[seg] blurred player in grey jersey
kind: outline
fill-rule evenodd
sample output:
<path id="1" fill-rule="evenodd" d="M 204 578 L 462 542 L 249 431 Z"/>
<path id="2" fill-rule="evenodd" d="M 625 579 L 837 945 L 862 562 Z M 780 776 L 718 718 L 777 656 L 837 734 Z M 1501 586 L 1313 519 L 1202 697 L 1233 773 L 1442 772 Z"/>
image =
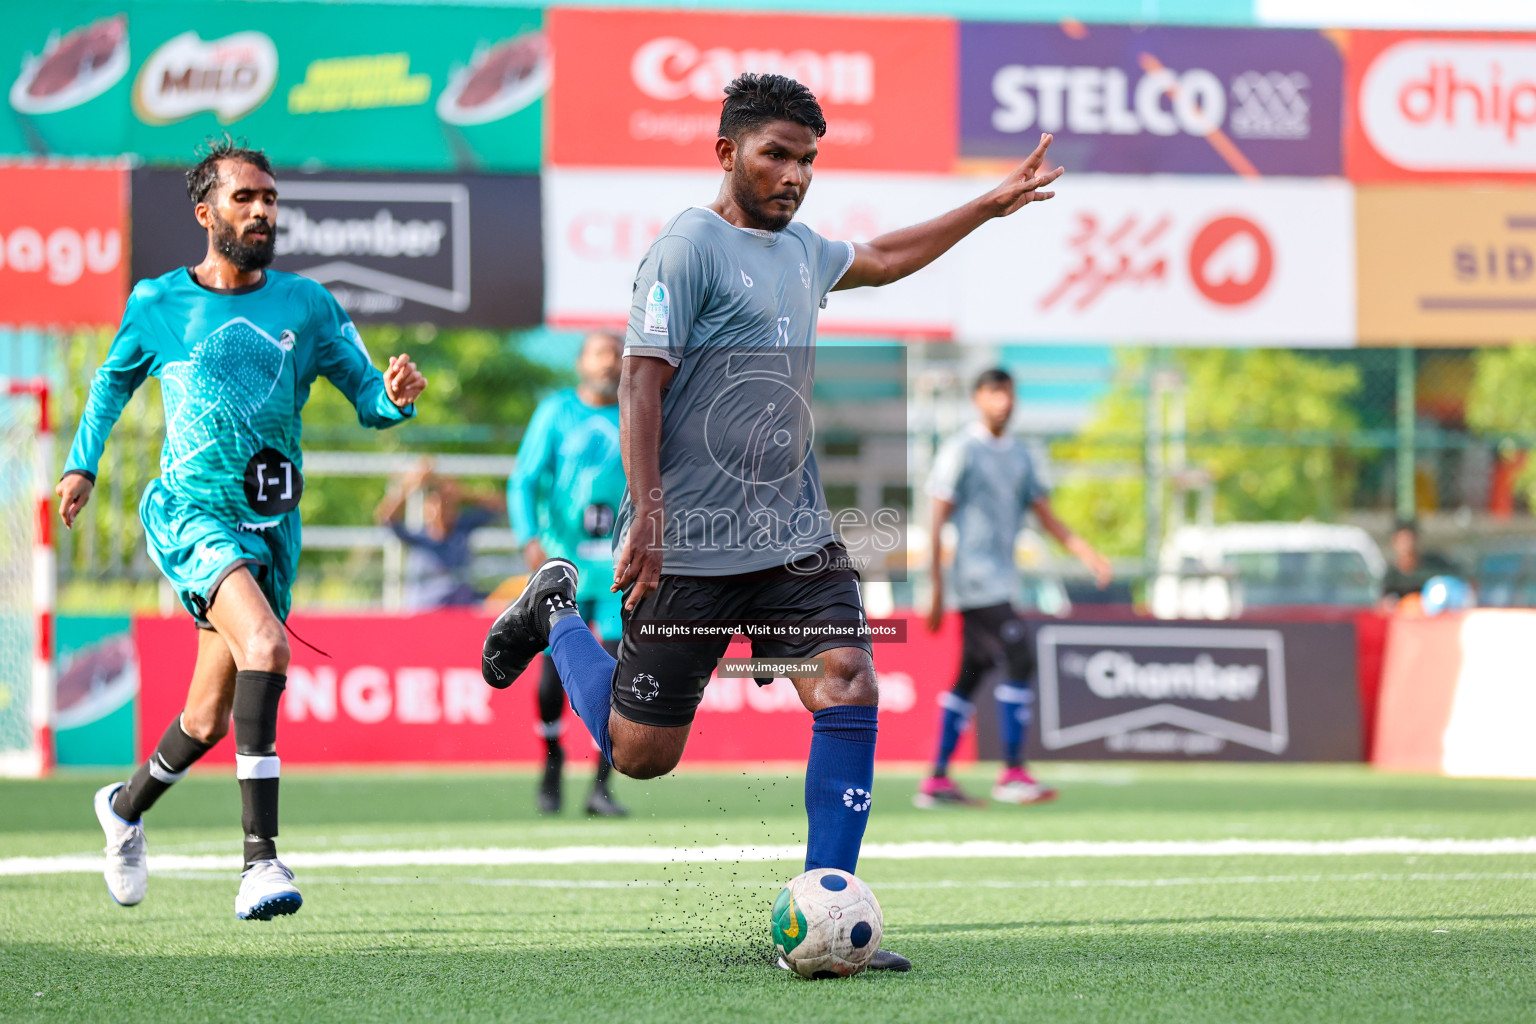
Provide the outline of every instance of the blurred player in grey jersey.
<path id="1" fill-rule="evenodd" d="M 922 783 L 913 800 L 918 807 L 971 803 L 948 775 L 948 765 L 961 736 L 974 714 L 973 695 L 985 676 L 998 667 L 1006 670 L 1005 680 L 994 688 L 1006 767 L 991 792 L 994 799 L 1019 805 L 1054 800 L 1058 791 L 1039 785 L 1023 765 L 1024 738 L 1032 715 L 1035 662 L 1026 626 L 1011 605 L 1020 583 L 1013 550 L 1026 513 L 1033 510 L 1042 528 L 1085 564 L 1101 589 L 1111 581 L 1109 561 L 1061 522 L 1050 505 L 1049 492 L 1025 445 L 1006 432 L 1015 404 L 1014 381 L 1004 369 L 990 369 L 979 375 L 972 393 L 980 418 L 940 448 L 927 489 L 933 500 L 931 535 L 933 598 L 926 625 L 931 632 L 938 630 L 946 607 L 940 531 L 952 519 L 958 529 L 950 585 L 963 622 L 961 662 L 956 686 L 942 697 L 939 747 L 931 776 Z"/>

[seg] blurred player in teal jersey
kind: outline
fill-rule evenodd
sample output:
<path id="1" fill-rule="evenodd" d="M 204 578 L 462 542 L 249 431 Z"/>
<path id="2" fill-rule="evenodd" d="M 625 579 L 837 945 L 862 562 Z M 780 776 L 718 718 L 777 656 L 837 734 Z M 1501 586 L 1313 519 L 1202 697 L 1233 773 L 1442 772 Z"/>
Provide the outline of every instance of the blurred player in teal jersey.
<path id="1" fill-rule="evenodd" d="M 950 581 L 963 624 L 961 664 L 956 684 L 941 700 L 940 738 L 931 776 L 922 782 L 913 800 L 918 808 L 971 803 L 947 773 L 950 760 L 974 713 L 973 695 L 985 676 L 1000 667 L 1007 675 L 994 689 L 1005 767 L 991 793 L 995 800 L 1022 805 L 1054 800 L 1058 791 L 1039 784 L 1024 766 L 1024 744 L 1033 709 L 1035 660 L 1026 625 L 1012 605 L 1020 583 L 1013 550 L 1027 512 L 1033 511 L 1042 528 L 1082 562 L 1102 589 L 1112 578 L 1111 564 L 1056 516 L 1046 484 L 1025 445 L 1006 431 L 1016 403 L 1014 381 L 1006 371 L 996 367 L 980 374 L 972 391 L 980 420 L 945 442 L 938 452 L 927 489 L 933 500 L 931 529 L 932 601 L 926 624 L 930 632 L 939 630 L 946 606 L 941 537 L 946 522 L 954 521 L 958 532 Z"/>
<path id="2" fill-rule="evenodd" d="M 611 655 L 616 654 L 621 630 L 621 595 L 611 592 L 613 528 L 625 485 L 619 442 L 618 386 L 622 364 L 622 340 L 614 334 L 599 331 L 585 338 L 576 366 L 579 384 L 548 396 L 538 406 L 526 431 L 508 487 L 509 516 L 515 536 L 524 543 L 528 566 L 535 569 L 551 557 L 568 559 L 582 571 L 577 597 L 579 612 Z M 541 733 L 546 743 L 546 766 L 537 796 L 540 811 L 554 814 L 561 808 L 564 753 L 560 741 L 566 697 L 554 660 L 546 655 L 538 693 Z M 628 812 L 613 799 L 609 786 L 611 764 L 599 753 L 596 777 L 585 807 L 589 815 L 622 816 Z"/>
<path id="3" fill-rule="evenodd" d="M 276 752 L 277 713 L 290 656 L 284 629 L 302 539 L 298 507 L 303 490 L 300 414 L 316 378 L 323 375 L 353 403 L 364 426 L 386 428 L 410 417 L 426 381 L 406 355 L 392 357 L 383 375 L 374 367 L 350 318 L 322 286 L 304 277 L 266 270 L 274 258 L 278 187 L 263 153 L 238 147 L 227 138 L 187 173 L 189 195 L 209 241 L 203 262 L 137 283 L 118 333 L 94 380 L 58 489 L 62 522 L 70 528 L 92 492 L 106 439 L 130 397 L 149 376 L 160 378 L 166 425 L 160 476 L 146 487 L 140 505 L 147 550 L 199 627 L 197 659 L 184 710 L 167 728 L 152 756 L 127 783 L 106 785 L 95 796 L 95 811 L 107 837 L 105 877 L 111 896 L 123 906 L 141 902 L 148 882 L 142 814 L 234 725 L 246 863 L 235 905 L 238 918 L 264 920 L 295 912 L 303 902 L 292 873 L 277 858 L 279 762 Z"/>

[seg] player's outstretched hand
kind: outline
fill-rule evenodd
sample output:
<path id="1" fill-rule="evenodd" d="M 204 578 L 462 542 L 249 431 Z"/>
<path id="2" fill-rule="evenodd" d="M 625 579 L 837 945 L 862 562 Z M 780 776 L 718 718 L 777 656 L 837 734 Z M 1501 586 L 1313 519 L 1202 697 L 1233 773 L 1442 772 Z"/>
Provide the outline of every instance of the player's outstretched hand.
<path id="1" fill-rule="evenodd" d="M 66 528 L 72 529 L 73 523 L 79 512 L 87 503 L 94 489 L 94 483 L 87 477 L 79 473 L 69 473 L 56 485 L 56 493 L 60 497 L 59 514 Z"/>
<path id="2" fill-rule="evenodd" d="M 626 534 L 615 562 L 614 580 L 611 592 L 622 592 L 628 587 L 629 592 L 625 600 L 625 608 L 631 612 L 636 608 L 645 595 L 658 588 L 663 562 L 663 554 L 661 540 L 665 515 L 659 511 L 652 514 L 637 513 Z"/>
<path id="3" fill-rule="evenodd" d="M 390 357 L 389 365 L 383 375 L 388 397 L 398 407 L 403 408 L 414 403 L 427 385 L 427 380 L 420 372 L 416 364 L 405 354 Z"/>
<path id="4" fill-rule="evenodd" d="M 1064 167 L 1050 168 L 1046 161 L 1046 153 L 1054 137 L 1048 133 L 1043 133 L 1036 149 L 988 197 L 995 209 L 994 216 L 1001 217 L 1010 215 L 1029 203 L 1048 200 L 1054 196 L 1054 191 L 1040 191 L 1044 187 L 1050 185 L 1063 173 Z"/>

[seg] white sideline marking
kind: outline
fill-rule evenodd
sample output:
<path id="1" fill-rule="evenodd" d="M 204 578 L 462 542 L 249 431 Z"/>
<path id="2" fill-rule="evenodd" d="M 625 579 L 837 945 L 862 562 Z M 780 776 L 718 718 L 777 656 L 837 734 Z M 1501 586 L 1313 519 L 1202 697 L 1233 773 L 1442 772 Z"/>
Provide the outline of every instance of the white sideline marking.
<path id="1" fill-rule="evenodd" d="M 997 841 L 865 843 L 860 859 L 871 860 L 1022 859 L 1273 856 L 1446 855 L 1536 855 L 1536 836 L 1483 839 L 1429 839 L 1402 837 L 1329 840 L 1090 841 L 1030 842 Z M 283 853 L 282 860 L 293 868 L 377 868 L 411 866 L 487 866 L 752 862 L 802 860 L 806 849 L 801 845 L 717 846 L 694 847 L 610 846 L 451 848 L 432 850 L 362 850 Z M 0 859 L 0 876 L 99 872 L 103 868 L 101 856 L 65 855 L 52 857 L 21 857 Z M 240 861 L 236 855 L 150 855 L 149 864 L 157 872 L 237 869 Z"/>

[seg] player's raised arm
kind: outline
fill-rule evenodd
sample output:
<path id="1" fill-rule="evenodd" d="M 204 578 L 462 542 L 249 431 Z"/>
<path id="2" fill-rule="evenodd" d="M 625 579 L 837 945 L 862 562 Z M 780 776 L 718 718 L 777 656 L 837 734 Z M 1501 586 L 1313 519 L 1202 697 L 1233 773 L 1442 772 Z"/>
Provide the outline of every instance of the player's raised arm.
<path id="1" fill-rule="evenodd" d="M 854 259 L 846 274 L 834 285 L 834 290 L 886 285 L 910 275 L 928 265 L 988 220 L 1011 215 L 1029 203 L 1049 200 L 1055 192 L 1041 190 L 1056 180 L 1064 170 L 1059 167 L 1044 171 L 1045 157 L 1053 136 L 1044 133 L 1036 150 L 997 187 L 972 201 L 931 220 L 882 235 L 866 243 L 855 243 Z"/>
<path id="2" fill-rule="evenodd" d="M 154 359 L 138 344 L 136 321 L 136 299 L 131 297 L 122 324 L 110 348 L 106 359 L 93 377 L 85 406 L 56 491 L 60 498 L 59 513 L 66 528 L 72 528 L 75 518 L 88 501 L 94 487 L 98 465 L 108 436 L 119 418 L 126 404 L 151 371 Z"/>
<path id="3" fill-rule="evenodd" d="M 327 292 L 321 317 L 325 325 L 321 338 L 319 371 L 333 383 L 356 408 L 362 426 L 383 429 L 415 415 L 414 403 L 428 383 L 415 364 L 404 354 L 391 356 L 387 367 L 382 374 L 375 368 L 355 327 Z"/>

